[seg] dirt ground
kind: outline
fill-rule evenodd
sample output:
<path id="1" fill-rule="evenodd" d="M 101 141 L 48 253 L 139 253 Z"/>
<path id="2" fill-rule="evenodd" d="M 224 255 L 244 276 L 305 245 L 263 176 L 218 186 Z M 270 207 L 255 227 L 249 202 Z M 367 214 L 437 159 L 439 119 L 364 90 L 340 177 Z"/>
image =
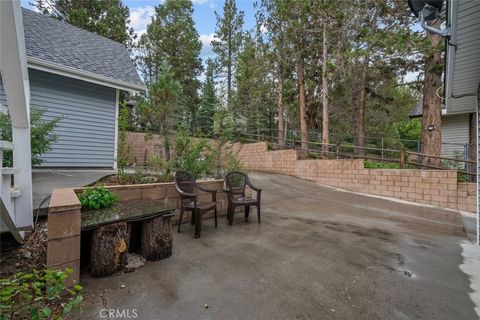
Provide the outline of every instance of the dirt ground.
<path id="1" fill-rule="evenodd" d="M 40 270 L 44 269 L 46 264 L 47 244 L 47 221 L 39 221 L 35 226 L 34 230 L 27 232 L 24 243 L 20 245 L 15 241 L 13 237 L 8 234 L 2 234 L 0 268 L 0 275 L 3 279 L 11 276 L 18 272 L 31 272 L 33 269 Z"/>
<path id="2" fill-rule="evenodd" d="M 213 220 L 204 221 L 201 239 L 193 239 L 193 227 L 185 223 L 181 234 L 175 233 L 173 256 L 163 261 L 151 262 L 132 273 L 120 273 L 111 277 L 94 279 L 82 273 L 82 282 L 86 292 L 85 319 L 100 319 L 104 309 L 138 315 L 137 319 L 449 319 L 479 319 L 470 295 L 470 279 L 460 268 L 463 261 L 461 244 L 467 240 L 457 212 L 400 203 L 339 191 L 295 178 L 277 175 L 253 174 L 252 180 L 264 189 L 262 205 L 262 224 L 257 223 L 255 209 L 250 215 L 250 221 L 246 223 L 241 213 L 237 213 L 233 226 L 228 226 L 226 219 L 221 218 L 218 229 L 213 228 Z"/>

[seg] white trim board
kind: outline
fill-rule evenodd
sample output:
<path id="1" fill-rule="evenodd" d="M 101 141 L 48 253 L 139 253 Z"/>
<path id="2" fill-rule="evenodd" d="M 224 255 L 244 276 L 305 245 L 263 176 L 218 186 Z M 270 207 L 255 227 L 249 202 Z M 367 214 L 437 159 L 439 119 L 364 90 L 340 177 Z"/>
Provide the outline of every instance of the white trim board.
<path id="1" fill-rule="evenodd" d="M 41 59 L 36 58 L 27 56 L 28 67 L 34 69 L 51 73 L 84 81 L 118 89 L 126 91 L 139 93 L 140 92 L 144 92 L 146 89 L 144 85 L 138 85 L 130 84 L 126 82 L 120 80 L 116 80 L 103 76 L 95 74 L 91 72 L 85 71 L 55 63 L 45 61 Z"/>
<path id="2" fill-rule="evenodd" d="M 118 162 L 117 163 L 118 155 L 118 139 L 119 135 L 118 131 L 119 115 L 119 110 L 120 106 L 119 105 L 119 100 L 120 90 L 118 89 L 116 90 L 115 107 L 115 129 L 114 148 L 114 160 L 113 169 L 116 170 Z"/>

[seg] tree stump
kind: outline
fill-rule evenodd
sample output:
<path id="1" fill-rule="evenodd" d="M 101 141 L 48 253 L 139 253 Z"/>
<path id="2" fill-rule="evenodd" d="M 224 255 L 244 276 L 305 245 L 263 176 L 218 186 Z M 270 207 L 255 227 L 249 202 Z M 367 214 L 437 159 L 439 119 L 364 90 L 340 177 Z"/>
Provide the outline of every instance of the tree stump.
<path id="1" fill-rule="evenodd" d="M 146 260 L 153 261 L 164 259 L 170 257 L 172 254 L 172 231 L 171 218 L 174 214 L 167 214 L 143 221 L 142 229 L 141 250 L 141 254 Z"/>
<path id="2" fill-rule="evenodd" d="M 109 276 L 123 269 L 127 263 L 127 245 L 129 241 L 128 236 L 127 222 L 121 222 L 98 227 L 92 232 L 91 251 L 91 261 L 90 272 L 93 277 Z"/>

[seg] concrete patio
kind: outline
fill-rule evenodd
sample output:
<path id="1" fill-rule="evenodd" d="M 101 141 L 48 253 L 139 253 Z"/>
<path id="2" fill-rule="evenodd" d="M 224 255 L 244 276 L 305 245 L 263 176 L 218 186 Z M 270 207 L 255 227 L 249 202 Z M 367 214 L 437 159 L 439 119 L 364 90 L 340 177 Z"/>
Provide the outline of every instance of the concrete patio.
<path id="1" fill-rule="evenodd" d="M 213 220 L 204 221 L 201 239 L 193 239 L 193 227 L 185 223 L 180 234 L 174 233 L 173 256 L 163 261 L 151 262 L 132 273 L 121 273 L 108 278 L 94 279 L 82 273 L 86 301 L 84 317 L 88 319 L 99 319 L 101 309 L 112 309 L 137 314 L 139 319 L 426 319 L 477 319 L 480 313 L 478 278 L 480 271 L 480 253 L 466 237 L 459 215 L 455 211 L 414 205 L 351 193 L 320 186 L 312 182 L 281 175 L 252 174 L 253 182 L 264 188 L 262 224 L 257 224 L 255 210 L 251 213 L 250 222 L 245 224 L 242 213 L 237 215 L 233 226 L 228 226 L 225 218 L 221 219 L 217 230 L 213 226 Z"/>
<path id="2" fill-rule="evenodd" d="M 53 189 L 71 187 L 81 187 L 92 183 L 108 175 L 114 174 L 117 171 L 111 170 L 94 170 L 90 169 L 80 170 L 41 169 L 32 170 L 32 182 L 33 204 L 34 214 L 40 208 L 40 214 L 46 214 L 48 209 L 49 201 L 44 199 L 50 196 Z"/>

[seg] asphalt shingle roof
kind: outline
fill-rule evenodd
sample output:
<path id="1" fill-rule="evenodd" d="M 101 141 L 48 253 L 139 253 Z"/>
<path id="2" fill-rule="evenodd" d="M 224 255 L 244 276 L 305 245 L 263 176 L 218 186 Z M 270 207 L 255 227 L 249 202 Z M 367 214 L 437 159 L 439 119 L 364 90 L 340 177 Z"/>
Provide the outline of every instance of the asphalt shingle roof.
<path id="1" fill-rule="evenodd" d="M 79 28 L 62 21 L 49 17 L 43 15 L 30 10 L 23 8 L 23 16 L 26 50 L 27 56 L 88 72 L 115 80 L 124 82 L 136 86 L 144 86 L 129 55 L 127 48 L 122 44 L 88 31 Z"/>

